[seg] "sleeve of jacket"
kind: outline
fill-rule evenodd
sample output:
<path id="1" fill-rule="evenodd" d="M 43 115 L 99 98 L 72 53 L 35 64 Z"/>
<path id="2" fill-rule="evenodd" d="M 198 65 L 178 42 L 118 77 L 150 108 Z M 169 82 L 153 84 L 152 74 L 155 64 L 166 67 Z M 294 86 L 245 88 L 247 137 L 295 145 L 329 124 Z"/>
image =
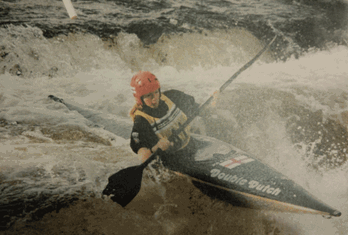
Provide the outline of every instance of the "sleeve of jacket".
<path id="1" fill-rule="evenodd" d="M 136 116 L 134 122 L 133 128 L 132 129 L 130 141 L 130 145 L 133 151 L 133 152 L 138 153 L 139 149 L 144 147 L 148 148 L 152 148 L 158 141 L 158 138 L 151 129 L 150 125 L 146 119 L 140 116 Z"/>

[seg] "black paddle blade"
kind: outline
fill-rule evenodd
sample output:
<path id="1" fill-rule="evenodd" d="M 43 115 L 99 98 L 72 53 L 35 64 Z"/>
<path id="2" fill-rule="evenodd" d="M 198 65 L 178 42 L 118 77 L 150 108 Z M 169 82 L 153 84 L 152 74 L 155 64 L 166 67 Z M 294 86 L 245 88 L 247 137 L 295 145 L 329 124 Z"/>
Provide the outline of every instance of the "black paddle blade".
<path id="1" fill-rule="evenodd" d="M 123 169 L 109 177 L 109 182 L 105 189 L 101 192 L 105 195 L 114 195 L 110 198 L 114 201 L 124 207 L 133 200 L 133 199 L 139 192 L 141 187 L 143 168 L 138 166 L 135 166 Z"/>

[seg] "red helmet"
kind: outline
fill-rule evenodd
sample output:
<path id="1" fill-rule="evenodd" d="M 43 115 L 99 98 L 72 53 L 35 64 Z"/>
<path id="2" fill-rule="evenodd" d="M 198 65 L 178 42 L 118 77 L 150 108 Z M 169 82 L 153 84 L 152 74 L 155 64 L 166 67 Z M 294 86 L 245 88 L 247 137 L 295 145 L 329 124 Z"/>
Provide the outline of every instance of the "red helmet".
<path id="1" fill-rule="evenodd" d="M 133 94 L 136 100 L 137 104 L 143 104 L 141 97 L 146 94 L 153 92 L 160 88 L 160 84 L 156 76 L 151 73 L 147 71 L 140 71 L 132 77 L 131 84 L 130 84 L 132 88 Z"/>

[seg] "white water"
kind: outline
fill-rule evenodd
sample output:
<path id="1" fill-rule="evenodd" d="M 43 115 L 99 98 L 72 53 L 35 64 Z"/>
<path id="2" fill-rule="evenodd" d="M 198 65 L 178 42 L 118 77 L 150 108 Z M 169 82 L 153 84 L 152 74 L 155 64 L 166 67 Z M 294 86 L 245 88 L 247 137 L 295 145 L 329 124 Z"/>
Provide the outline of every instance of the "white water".
<path id="1" fill-rule="evenodd" d="M 195 35 L 187 35 L 180 39 L 185 42 L 177 49 L 173 45 L 181 41 L 174 37 L 165 40 L 148 49 L 142 47 L 134 35 L 121 34 L 118 40 L 119 46 L 106 49 L 104 43 L 94 36 L 80 35 L 64 38 L 47 40 L 41 37 L 27 36 L 31 29 L 16 28 L 22 36 L 15 41 L 9 37 L 4 43 L 10 54 L 1 62 L 8 66 L 18 64 L 25 69 L 22 77 L 7 73 L 0 75 L 0 117 L 9 123 L 1 128 L 0 149 L 1 174 L 9 180 L 23 181 L 36 186 L 27 191 L 18 191 L 25 195 L 30 191 L 43 192 L 53 186 L 59 195 L 69 192 L 90 191 L 98 194 L 106 184 L 107 177 L 117 169 L 138 163 L 136 156 L 129 150 L 128 141 L 95 126 L 76 111 L 70 111 L 63 105 L 50 100 L 47 96 L 52 94 L 85 108 L 100 112 L 111 118 L 122 119 L 128 118 L 128 112 L 134 102 L 129 87 L 129 81 L 136 70 L 149 68 L 159 78 L 163 89 L 178 89 L 194 96 L 199 103 L 203 102 L 226 80 L 260 49 L 261 45 L 249 50 L 247 45 L 257 41 L 249 35 L 239 34 L 234 41 L 219 32 L 199 41 Z M 217 120 L 225 120 L 227 132 L 231 137 L 229 142 L 250 152 L 298 183 L 326 203 L 342 212 L 342 216 L 328 220 L 319 216 L 269 212 L 254 212 L 257 219 L 254 225 L 261 234 L 291 234 L 294 230 L 298 234 L 346 234 L 348 218 L 347 194 L 348 164 L 332 169 L 321 168 L 318 172 L 307 165 L 315 159 L 306 158 L 302 152 L 295 148 L 286 131 L 284 118 L 275 110 L 290 101 L 294 107 L 303 106 L 313 112 L 321 110 L 324 119 L 331 118 L 347 128 L 348 124 L 346 119 L 348 90 L 348 48 L 332 46 L 331 50 L 312 52 L 300 58 L 278 63 L 272 61 L 269 55 L 264 57 L 236 79 L 221 96 L 215 111 Z M 253 122 L 243 126 L 236 119 L 241 112 L 247 114 Z M 134 224 L 142 224 L 146 220 L 138 210 L 133 216 Z M 220 213 L 226 220 L 235 218 L 233 212 L 224 211 Z M 167 53 L 166 62 L 160 62 L 156 55 Z M 211 231 L 222 231 L 207 219 Z M 59 69 L 56 74 L 46 74 L 53 66 Z M 22 125 L 25 130 L 12 135 L 10 130 L 17 130 Z M 245 226 L 254 224 L 244 215 Z M 241 132 L 229 130 L 230 125 Z M 171 225 L 162 225 L 165 231 Z M 111 216 L 113 211 L 108 211 L 106 217 Z M 184 58 L 179 54 L 188 51 Z M 39 58 L 30 57 L 34 52 Z M 272 228 L 273 232 L 266 229 L 266 225 Z M 147 191 L 150 196 L 151 185 Z M 193 39 L 196 44 L 189 44 Z M 238 106 L 242 100 L 243 106 Z M 265 225 L 262 220 L 268 221 Z"/>

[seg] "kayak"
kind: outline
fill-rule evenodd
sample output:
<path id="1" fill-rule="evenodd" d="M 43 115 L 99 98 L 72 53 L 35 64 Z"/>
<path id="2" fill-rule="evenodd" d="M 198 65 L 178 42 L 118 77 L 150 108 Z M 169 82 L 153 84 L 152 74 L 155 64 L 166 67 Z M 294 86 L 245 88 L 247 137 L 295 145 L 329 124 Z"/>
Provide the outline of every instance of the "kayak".
<path id="1" fill-rule="evenodd" d="M 236 206 L 258 209 L 264 209 L 288 212 L 319 214 L 325 216 L 341 216 L 340 212 L 320 201 L 299 185 L 274 169 L 247 153 L 229 144 L 211 137 L 192 134 L 197 150 L 191 157 L 183 156 L 178 156 L 174 162 L 166 161 L 165 167 L 173 171 L 182 173 L 190 177 L 193 184 L 205 194 L 213 198 L 221 200 Z"/>
<path id="2" fill-rule="evenodd" d="M 303 188 L 290 179 L 251 155 L 229 144 L 211 137 L 194 134 L 192 134 L 192 138 L 195 143 L 196 151 L 190 156 L 177 156 L 174 158 L 166 158 L 162 162 L 165 167 L 172 171 L 180 173 L 188 176 L 195 187 L 196 187 L 203 193 L 214 199 L 218 199 L 236 206 L 257 209 L 263 209 L 289 212 L 318 214 L 329 217 L 334 216 L 338 217 L 342 213 L 316 198 Z M 98 114 L 93 112 L 68 103 L 57 97 L 50 95 L 49 98 L 57 102 L 63 103 L 71 110 L 76 110 L 86 118 L 102 126 L 107 130 L 117 135 L 125 138 L 129 138 L 131 130 L 131 126 L 126 122 L 105 118 Z M 109 195 L 108 189 L 112 187 L 113 178 L 120 178 L 122 182 L 122 175 L 127 176 L 121 169 L 121 174 L 116 177 L 117 173 L 109 178 L 109 182 L 102 194 Z M 123 189 L 119 188 L 115 190 L 121 193 Z M 133 199 L 126 200 L 125 206 Z M 137 167 L 133 167 L 134 172 L 138 172 Z M 120 185 L 126 189 L 127 185 Z M 140 184 L 139 188 L 134 191 L 140 190 Z"/>

